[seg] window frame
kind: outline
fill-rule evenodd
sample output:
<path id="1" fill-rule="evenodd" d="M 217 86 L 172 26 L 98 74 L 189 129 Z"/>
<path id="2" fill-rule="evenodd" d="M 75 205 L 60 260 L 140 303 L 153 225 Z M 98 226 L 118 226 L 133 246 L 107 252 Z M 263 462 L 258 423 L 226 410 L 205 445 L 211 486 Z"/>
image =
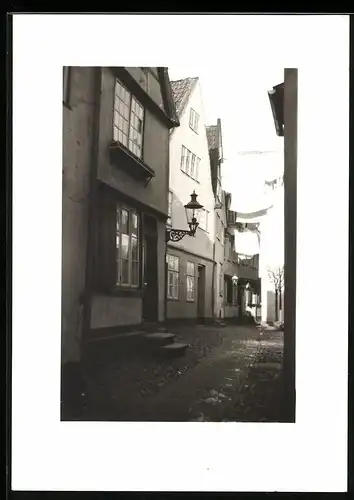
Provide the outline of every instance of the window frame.
<path id="1" fill-rule="evenodd" d="M 115 78 L 114 88 L 113 105 L 112 137 L 114 142 L 118 143 L 129 151 L 133 155 L 137 158 L 143 161 L 144 153 L 144 135 L 145 129 L 146 109 L 136 96 L 117 78 Z M 137 148 L 137 143 L 130 138 L 133 130 L 141 136 L 140 155 L 137 154 L 130 146 L 131 141 Z M 129 95 L 129 104 L 123 100 L 119 94 L 117 94 L 117 88 L 118 84 Z M 126 119 L 120 111 L 120 103 L 122 103 L 128 107 L 128 119 Z M 141 122 L 141 129 L 139 132 L 132 123 L 132 114 Z M 119 122 L 120 118 L 127 121 L 127 133 L 120 127 Z M 138 108 L 140 107 L 143 116 L 140 118 L 133 109 L 133 101 Z M 127 136 L 127 144 L 124 143 L 119 137 L 119 133 Z M 118 106 L 116 105 L 119 99 Z"/>
<path id="2" fill-rule="evenodd" d="M 166 223 L 168 226 L 172 226 L 172 213 L 173 197 L 173 193 L 170 189 L 168 192 L 168 217 Z"/>
<path id="3" fill-rule="evenodd" d="M 166 253 L 166 258 L 167 270 L 166 268 L 167 276 L 167 287 L 166 294 L 168 300 L 179 300 L 179 291 L 180 285 L 179 281 L 180 259 L 179 257 L 172 254 Z M 169 264 L 173 261 L 177 264 L 177 269 L 171 268 Z M 170 295 L 170 285 L 172 286 L 172 290 L 174 290 L 178 293 Z M 178 277 L 172 280 L 172 284 L 170 281 L 170 276 Z"/>
<path id="4" fill-rule="evenodd" d="M 204 228 L 201 222 L 201 217 L 199 214 L 199 223 L 198 228 L 199 228 L 205 232 L 207 233 L 209 232 L 208 228 L 208 224 L 210 211 L 204 208 L 202 208 L 200 212 L 201 215 L 201 213 L 205 214 L 205 226 Z"/>
<path id="5" fill-rule="evenodd" d="M 137 210 L 122 203 L 116 203 L 115 241 L 115 264 L 116 273 L 115 286 L 119 288 L 135 290 L 141 288 L 141 261 L 140 257 L 141 237 L 141 215 Z M 128 259 L 122 257 L 122 235 L 128 235 Z M 122 221 L 122 215 L 124 210 L 128 213 L 128 233 L 123 232 Z M 128 260 L 128 281 L 123 283 L 123 261 Z M 133 258 L 133 247 L 132 240 L 136 238 L 136 259 Z M 137 223 L 136 234 L 133 234 L 133 215 L 135 215 Z M 136 266 L 136 275 L 137 279 L 136 283 L 133 283 L 133 262 Z M 117 246 L 117 238 L 119 238 L 119 246 Z"/>
<path id="6" fill-rule="evenodd" d="M 200 115 L 193 109 L 195 108 L 190 107 L 189 126 L 197 135 L 198 133 L 198 128 Z"/>
<path id="7" fill-rule="evenodd" d="M 199 183 L 199 167 L 201 159 L 194 153 L 182 144 L 181 148 L 181 152 L 180 169 L 183 173 L 195 181 Z M 192 171 L 192 165 L 193 167 L 193 174 Z"/>
<path id="8" fill-rule="evenodd" d="M 187 261 L 186 264 L 186 301 L 189 302 L 195 302 L 196 290 L 195 291 L 196 279 L 196 267 L 195 262 L 191 261 Z M 193 284 L 191 289 L 190 290 L 188 286 L 190 281 Z M 193 271 L 191 272 L 189 268 L 189 264 L 193 266 Z M 188 296 L 190 291 L 192 292 L 192 296 Z"/>

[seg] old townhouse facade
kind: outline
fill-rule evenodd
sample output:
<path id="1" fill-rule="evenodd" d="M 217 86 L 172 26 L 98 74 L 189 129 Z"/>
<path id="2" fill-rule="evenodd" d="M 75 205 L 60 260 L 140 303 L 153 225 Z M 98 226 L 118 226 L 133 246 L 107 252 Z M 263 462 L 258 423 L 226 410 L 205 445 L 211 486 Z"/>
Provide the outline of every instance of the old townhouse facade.
<path id="1" fill-rule="evenodd" d="M 214 197 L 215 229 L 215 233 L 213 253 L 214 269 L 214 317 L 219 320 L 224 318 L 224 249 L 225 230 L 226 226 L 225 199 L 222 187 L 222 174 L 223 152 L 221 121 L 219 118 L 216 125 L 210 125 L 206 127 L 206 132 L 207 136 L 212 180 L 212 185 Z"/>
<path id="2" fill-rule="evenodd" d="M 243 237 L 251 235 L 260 240 L 260 236 L 257 224 L 237 222 L 237 213 L 230 208 L 232 199 L 231 194 L 225 193 L 226 226 L 225 239 L 225 318 L 235 318 L 242 320 L 248 313 L 259 321 L 261 314 L 261 287 L 259 273 L 259 269 L 260 255 L 257 251 L 257 245 L 248 255 L 243 253 L 244 249 L 239 244 Z"/>
<path id="3" fill-rule="evenodd" d="M 62 366 L 75 365 L 80 359 L 83 343 L 106 335 L 120 328 L 125 329 L 145 322 L 162 321 L 165 314 L 165 231 L 168 214 L 169 158 L 169 131 L 179 125 L 173 101 L 167 68 L 157 67 L 65 67 L 64 73 L 63 120 L 63 188 L 62 247 Z"/>
<path id="4" fill-rule="evenodd" d="M 204 121 L 202 96 L 199 78 L 187 78 L 182 80 L 171 82 L 173 96 L 180 124 L 178 128 L 172 130 L 170 136 L 170 161 L 169 212 L 168 227 L 188 230 L 187 220 L 184 205 L 190 200 L 190 196 L 194 191 L 198 196 L 198 201 L 203 207 L 199 214 L 199 225 L 194 237 L 186 236 L 178 242 L 169 241 L 167 245 L 166 261 L 168 278 L 166 304 L 166 320 L 179 320 L 203 321 L 210 320 L 213 316 L 214 264 L 213 260 L 214 238 L 214 207 L 215 203 L 212 185 L 208 146 Z"/>

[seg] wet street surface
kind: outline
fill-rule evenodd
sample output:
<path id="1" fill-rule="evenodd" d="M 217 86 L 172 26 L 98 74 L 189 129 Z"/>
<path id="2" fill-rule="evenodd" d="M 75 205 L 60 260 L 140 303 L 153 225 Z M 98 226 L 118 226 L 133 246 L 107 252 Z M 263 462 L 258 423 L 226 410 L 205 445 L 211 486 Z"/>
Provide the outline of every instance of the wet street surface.
<path id="1" fill-rule="evenodd" d="M 272 330 L 261 333 L 260 329 L 254 326 L 241 326 L 229 325 L 225 327 L 205 326 L 171 329 L 181 340 L 190 343 L 190 348 L 184 356 L 173 360 L 157 361 L 138 357 L 112 364 L 92 377 L 87 409 L 81 420 L 150 421 L 220 421 L 282 421 L 282 402 L 280 394 L 282 366 L 283 338 L 282 332 Z"/>

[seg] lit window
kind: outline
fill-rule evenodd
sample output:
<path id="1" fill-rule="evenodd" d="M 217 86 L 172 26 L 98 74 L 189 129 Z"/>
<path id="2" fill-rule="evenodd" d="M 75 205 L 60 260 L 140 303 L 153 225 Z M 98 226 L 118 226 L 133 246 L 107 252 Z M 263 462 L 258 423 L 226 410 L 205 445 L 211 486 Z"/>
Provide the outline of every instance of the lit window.
<path id="1" fill-rule="evenodd" d="M 116 245 L 117 267 L 117 285 L 135 287 L 139 287 L 139 248 L 140 244 L 139 237 L 139 218 L 137 212 L 134 210 L 118 205 L 117 208 L 116 231 Z"/>
<path id="2" fill-rule="evenodd" d="M 186 296 L 187 301 L 194 301 L 195 299 L 195 263 L 193 262 L 187 262 L 186 280 L 187 292 L 187 298 Z"/>
<path id="3" fill-rule="evenodd" d="M 167 270 L 168 274 L 167 279 L 167 296 L 169 299 L 173 299 L 177 300 L 179 296 L 179 258 L 170 254 L 166 254 Z"/>
<path id="4" fill-rule="evenodd" d="M 134 155 L 140 158 L 142 157 L 142 152 L 144 113 L 144 109 L 134 96 L 117 80 L 115 90 L 115 104 L 114 115 L 113 140 L 119 142 L 129 149 Z"/>

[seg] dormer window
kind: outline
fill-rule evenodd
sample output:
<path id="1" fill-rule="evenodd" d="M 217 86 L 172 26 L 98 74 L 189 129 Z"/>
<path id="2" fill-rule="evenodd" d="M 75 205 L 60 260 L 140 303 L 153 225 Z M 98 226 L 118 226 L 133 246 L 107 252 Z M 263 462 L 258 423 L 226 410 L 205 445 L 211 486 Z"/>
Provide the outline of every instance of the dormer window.
<path id="1" fill-rule="evenodd" d="M 142 158 L 143 135 L 144 115 L 144 108 L 138 101 L 121 83 L 117 78 L 115 88 L 114 111 L 113 134 L 113 140 L 118 142 L 130 150 L 133 154 L 139 158 Z"/>
<path id="2" fill-rule="evenodd" d="M 190 107 L 189 127 L 195 132 L 198 133 L 198 130 L 199 116 L 192 107 L 191 109 Z"/>

